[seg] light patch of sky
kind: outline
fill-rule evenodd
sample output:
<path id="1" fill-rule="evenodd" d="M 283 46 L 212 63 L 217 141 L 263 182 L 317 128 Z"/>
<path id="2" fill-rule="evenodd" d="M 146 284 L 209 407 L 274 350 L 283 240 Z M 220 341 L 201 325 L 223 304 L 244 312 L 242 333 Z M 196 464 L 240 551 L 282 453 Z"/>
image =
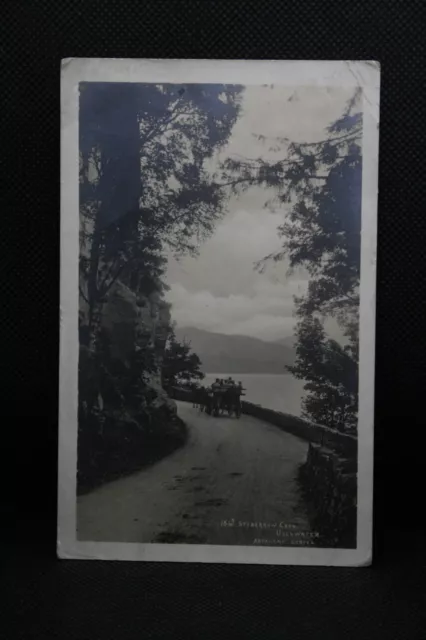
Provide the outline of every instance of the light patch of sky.
<path id="1" fill-rule="evenodd" d="M 285 218 L 287 210 L 283 205 L 273 213 L 264 205 L 275 193 L 270 189 L 252 187 L 242 195 L 230 197 L 225 216 L 217 225 L 214 234 L 200 246 L 198 257 L 185 257 L 177 261 L 170 253 L 166 278 L 170 288 L 167 298 L 172 304 L 173 319 L 182 327 L 192 327 L 224 333 L 248 335 L 267 340 L 278 340 L 292 335 L 295 325 L 293 296 L 305 292 L 309 278 L 302 269 L 289 277 L 287 261 L 271 264 L 263 275 L 254 270 L 254 263 L 282 246 L 277 228 Z M 238 156 L 274 160 L 283 155 L 283 144 L 280 151 L 271 150 L 278 137 L 298 142 L 323 140 L 326 136 L 326 127 L 341 115 L 351 94 L 349 89 L 317 87 L 274 87 L 248 86 L 244 92 L 241 115 L 234 128 L 228 143 L 210 163 L 211 170 L 215 169 L 220 161 L 230 156 Z M 341 339 L 341 332 L 336 323 L 330 320 L 325 327 L 335 339 Z"/>

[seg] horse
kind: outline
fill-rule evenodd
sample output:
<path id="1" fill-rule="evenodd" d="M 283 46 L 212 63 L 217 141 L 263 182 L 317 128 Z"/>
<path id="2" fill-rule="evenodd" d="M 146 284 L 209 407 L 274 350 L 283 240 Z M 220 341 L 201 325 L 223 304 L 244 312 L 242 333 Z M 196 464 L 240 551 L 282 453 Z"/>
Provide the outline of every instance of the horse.
<path id="1" fill-rule="evenodd" d="M 237 416 L 235 417 L 240 418 L 241 414 L 241 401 L 240 397 L 242 393 L 240 389 L 236 387 L 231 387 L 226 390 L 224 395 L 223 402 L 223 409 L 227 411 L 229 416 L 232 416 L 233 412 Z"/>

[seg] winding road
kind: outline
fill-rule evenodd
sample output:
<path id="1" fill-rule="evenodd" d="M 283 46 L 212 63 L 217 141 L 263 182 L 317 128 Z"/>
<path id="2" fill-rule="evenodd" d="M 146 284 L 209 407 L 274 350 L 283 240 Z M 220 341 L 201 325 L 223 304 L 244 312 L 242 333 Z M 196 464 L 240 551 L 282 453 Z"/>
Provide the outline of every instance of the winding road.
<path id="1" fill-rule="evenodd" d="M 308 520 L 296 478 L 298 467 L 306 459 L 307 443 L 270 425 L 252 417 L 244 415 L 239 419 L 225 417 L 215 418 L 200 412 L 189 404 L 178 402 L 178 413 L 188 426 L 189 436 L 186 446 L 147 469 L 105 485 L 77 499 L 77 537 L 81 540 L 120 542 L 171 542 L 232 545 L 251 545 L 258 537 L 274 539 L 273 544 L 278 544 L 275 530 L 267 528 L 284 522 L 295 528 L 309 531 Z"/>

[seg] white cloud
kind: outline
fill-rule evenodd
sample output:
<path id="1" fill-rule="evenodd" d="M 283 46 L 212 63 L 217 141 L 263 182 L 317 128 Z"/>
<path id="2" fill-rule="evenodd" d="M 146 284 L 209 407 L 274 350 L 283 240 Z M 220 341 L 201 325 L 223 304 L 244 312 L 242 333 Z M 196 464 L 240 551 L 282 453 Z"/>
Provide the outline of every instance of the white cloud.
<path id="1" fill-rule="evenodd" d="M 228 334 L 248 335 L 268 340 L 273 340 L 282 338 L 292 335 L 295 322 L 293 315 L 293 294 L 305 287 L 304 283 L 294 281 L 285 286 L 279 283 L 275 285 L 265 280 L 264 284 L 256 284 L 254 295 L 234 294 L 226 296 L 215 296 L 209 291 L 205 290 L 190 292 L 180 283 L 173 284 L 167 298 L 172 304 L 172 316 L 180 327 L 191 326 L 210 331 Z"/>
<path id="2" fill-rule="evenodd" d="M 294 87 L 275 85 L 273 90 L 257 86 L 246 86 L 243 99 L 243 113 L 234 127 L 230 141 L 222 153 L 223 158 L 230 154 L 240 154 L 247 157 L 273 158 L 277 153 L 270 149 L 275 145 L 277 137 L 287 138 L 295 142 L 323 140 L 326 127 L 342 115 L 348 100 L 353 94 L 352 87 L 322 87 L 318 86 Z M 265 136 L 266 142 L 257 141 L 252 134 Z"/>
<path id="3" fill-rule="evenodd" d="M 255 272 L 254 263 L 272 252 L 280 249 L 282 242 L 278 235 L 277 228 L 282 221 L 282 216 L 272 214 L 268 211 L 260 209 L 249 211 L 238 209 L 227 214 L 217 226 L 214 235 L 200 247 L 200 255 L 196 258 L 186 257 L 178 262 L 170 255 L 167 277 L 169 284 L 181 283 L 189 291 L 209 291 L 215 296 L 228 296 L 232 294 L 253 294 L 257 281 L 264 281 L 269 277 L 278 277 L 284 281 L 287 268 L 286 262 L 279 264 L 265 276 Z"/>
<path id="4" fill-rule="evenodd" d="M 286 275 L 288 264 L 286 260 L 271 265 L 263 275 L 255 271 L 253 263 L 282 248 L 282 241 L 276 228 L 285 220 L 286 210 L 283 206 L 275 215 L 264 208 L 265 202 L 273 196 L 273 191 L 258 187 L 252 187 L 240 197 L 230 196 L 228 210 L 222 221 L 217 224 L 213 236 L 202 245 L 198 258 L 186 257 L 177 262 L 170 254 L 166 278 L 171 288 L 167 298 L 173 304 L 172 317 L 181 327 L 190 326 L 230 334 L 242 334 L 273 340 L 292 335 L 295 322 L 293 296 L 306 290 L 307 276 L 303 271 L 291 278 Z M 325 135 L 325 127 L 340 115 L 350 94 L 350 90 L 319 87 L 301 87 L 297 88 L 276 86 L 273 90 L 257 87 L 247 87 L 244 97 L 244 111 L 234 128 L 230 141 L 219 155 L 219 160 L 235 154 L 241 157 L 261 157 L 271 160 L 277 157 L 277 152 L 271 149 L 274 137 L 281 136 L 296 141 L 322 139 Z M 265 142 L 257 141 L 252 134 L 263 134 Z M 338 331 L 333 322 L 329 325 L 337 335 Z M 218 161 L 216 156 L 212 160 L 213 170 Z"/>

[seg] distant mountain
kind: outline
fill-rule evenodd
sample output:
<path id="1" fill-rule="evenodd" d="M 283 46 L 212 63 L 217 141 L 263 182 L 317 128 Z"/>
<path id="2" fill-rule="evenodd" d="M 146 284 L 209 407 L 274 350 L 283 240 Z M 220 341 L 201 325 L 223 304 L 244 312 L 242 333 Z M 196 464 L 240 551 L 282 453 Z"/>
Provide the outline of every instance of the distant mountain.
<path id="1" fill-rule="evenodd" d="M 296 340 L 294 336 L 290 336 L 285 338 L 284 338 L 277 341 L 278 344 L 286 346 L 292 349 L 294 349 Z"/>
<path id="2" fill-rule="evenodd" d="M 286 365 L 293 364 L 295 355 L 292 346 L 278 342 L 268 342 L 250 337 L 238 335 L 228 335 L 210 332 L 190 327 L 176 328 L 175 332 L 178 340 L 190 342 L 192 349 L 201 359 L 203 371 L 207 373 L 268 373 L 275 374 L 286 373 Z"/>

